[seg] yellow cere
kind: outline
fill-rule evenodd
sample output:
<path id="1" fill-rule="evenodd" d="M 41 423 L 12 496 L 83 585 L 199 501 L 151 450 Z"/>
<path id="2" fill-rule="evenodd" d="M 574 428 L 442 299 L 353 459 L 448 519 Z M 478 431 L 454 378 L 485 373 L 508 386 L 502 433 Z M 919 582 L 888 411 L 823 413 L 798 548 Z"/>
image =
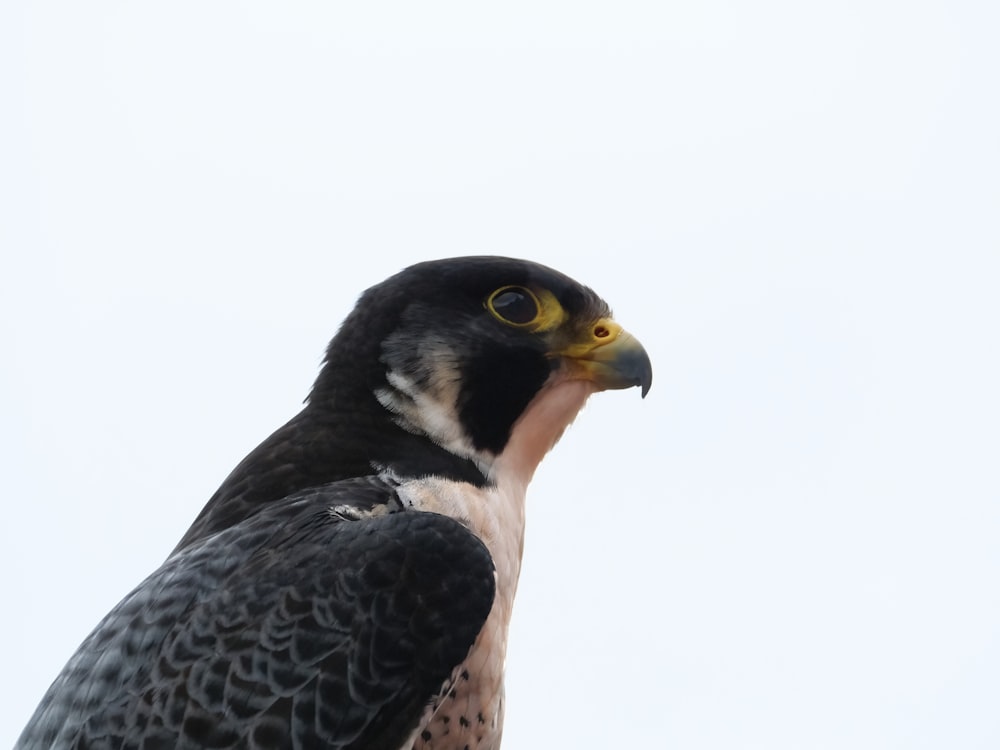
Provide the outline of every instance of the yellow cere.
<path id="1" fill-rule="evenodd" d="M 589 332 L 579 340 L 569 345 L 559 352 L 560 355 L 572 358 L 585 358 L 597 349 L 610 344 L 617 340 L 623 331 L 622 327 L 617 322 L 610 318 L 602 318 L 594 323 L 590 328 Z"/>

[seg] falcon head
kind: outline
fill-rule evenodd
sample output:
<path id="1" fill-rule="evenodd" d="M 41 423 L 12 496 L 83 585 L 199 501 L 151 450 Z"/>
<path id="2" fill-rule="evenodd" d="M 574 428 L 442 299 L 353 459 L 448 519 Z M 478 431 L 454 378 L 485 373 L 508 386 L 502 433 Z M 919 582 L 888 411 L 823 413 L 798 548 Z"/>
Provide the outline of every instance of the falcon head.
<path id="1" fill-rule="evenodd" d="M 325 367 L 312 392 L 311 403 L 318 408 L 335 402 L 353 389 L 354 397 L 382 410 L 396 427 L 411 435 L 423 436 L 452 455 L 475 463 L 486 475 L 517 433 L 530 443 L 530 455 L 522 456 L 532 470 L 593 391 L 639 386 L 644 397 L 651 385 L 651 363 L 643 347 L 612 318 L 608 305 L 590 289 L 556 271 L 536 263 L 500 257 L 467 257 L 421 263 L 409 268 L 364 293 L 328 349 Z"/>

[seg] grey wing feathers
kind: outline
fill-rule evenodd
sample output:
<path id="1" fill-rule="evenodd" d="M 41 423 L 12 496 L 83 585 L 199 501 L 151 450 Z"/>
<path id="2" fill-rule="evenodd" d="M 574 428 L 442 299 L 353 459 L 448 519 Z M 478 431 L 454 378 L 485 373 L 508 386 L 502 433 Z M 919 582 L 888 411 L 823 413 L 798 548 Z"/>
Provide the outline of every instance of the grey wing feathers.
<path id="1" fill-rule="evenodd" d="M 382 504 L 393 501 L 392 487 L 354 479 L 291 498 L 177 553 L 115 608 L 86 640 L 51 687 L 16 748 L 300 748 L 398 748 L 415 727 L 421 713 L 471 647 L 492 605 L 495 584 L 492 560 L 483 544 L 456 520 L 427 512 L 389 512 L 349 521 L 328 509 L 360 497 L 359 508 L 375 507 L 372 493 L 379 492 Z"/>

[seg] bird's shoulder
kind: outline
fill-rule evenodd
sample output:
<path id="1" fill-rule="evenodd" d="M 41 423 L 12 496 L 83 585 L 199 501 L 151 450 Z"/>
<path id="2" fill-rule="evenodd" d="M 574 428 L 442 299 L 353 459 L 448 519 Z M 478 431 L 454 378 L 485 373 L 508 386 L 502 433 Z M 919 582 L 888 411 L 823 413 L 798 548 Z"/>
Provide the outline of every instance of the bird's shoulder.
<path id="1" fill-rule="evenodd" d="M 175 553 L 107 615 L 79 649 L 45 699 L 32 723 L 36 737 L 22 737 L 21 747 L 114 743 L 116 736 L 178 746 L 243 747 L 266 738 L 266 747 L 319 743 L 333 747 L 398 747 L 414 728 L 429 697 L 435 694 L 468 652 L 491 609 L 495 588 L 493 560 L 483 543 L 459 521 L 440 514 L 407 509 L 391 480 L 368 476 L 311 488 L 270 504 L 252 516 Z M 74 691 L 72 682 L 94 681 L 102 690 Z M 59 696 L 74 696 L 67 706 Z"/>

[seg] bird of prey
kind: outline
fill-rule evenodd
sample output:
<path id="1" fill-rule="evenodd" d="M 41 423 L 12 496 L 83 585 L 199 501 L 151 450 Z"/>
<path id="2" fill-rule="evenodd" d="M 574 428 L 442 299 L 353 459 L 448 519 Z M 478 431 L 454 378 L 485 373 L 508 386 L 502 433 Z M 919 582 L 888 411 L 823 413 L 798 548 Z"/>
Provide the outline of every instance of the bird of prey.
<path id="1" fill-rule="evenodd" d="M 17 749 L 141 750 L 223 748 L 345 748 L 371 750 L 498 748 L 504 711 L 503 675 L 508 625 L 520 568 L 525 520 L 525 490 L 537 466 L 593 392 L 639 386 L 644 396 L 651 385 L 651 362 L 641 345 L 610 317 L 609 307 L 592 290 L 553 270 L 527 261 L 495 257 L 467 257 L 415 264 L 364 293 L 333 339 L 304 409 L 251 452 L 224 481 L 167 559 L 96 626 L 53 683 L 18 741 Z"/>

